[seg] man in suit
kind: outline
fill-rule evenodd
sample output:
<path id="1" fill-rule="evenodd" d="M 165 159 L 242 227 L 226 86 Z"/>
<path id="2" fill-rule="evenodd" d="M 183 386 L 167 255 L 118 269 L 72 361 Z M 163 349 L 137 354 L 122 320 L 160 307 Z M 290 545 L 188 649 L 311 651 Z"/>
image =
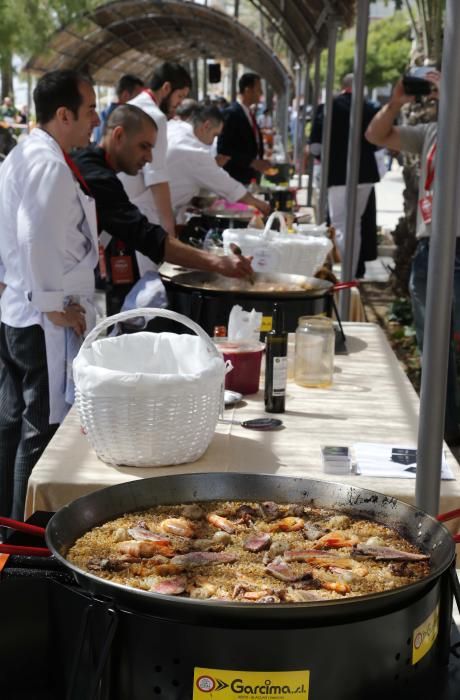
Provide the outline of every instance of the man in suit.
<path id="1" fill-rule="evenodd" d="M 270 162 L 264 159 L 263 138 L 253 110 L 257 105 L 262 95 L 261 79 L 259 75 L 254 73 L 244 73 L 239 80 L 239 94 L 238 99 L 223 111 L 224 121 L 224 128 L 218 139 L 217 153 L 227 159 L 224 168 L 232 177 L 246 186 L 254 179 L 259 180 L 262 173 L 270 168 Z"/>
<path id="2" fill-rule="evenodd" d="M 343 259 L 345 240 L 346 202 L 345 196 L 349 130 L 353 80 L 353 74 L 346 74 L 342 80 L 342 88 L 340 94 L 333 99 L 330 153 L 328 177 L 328 205 L 331 224 L 335 227 L 338 246 Z M 361 243 L 361 219 L 366 209 L 373 186 L 380 178 L 375 157 L 376 148 L 365 139 L 364 134 L 370 122 L 379 109 L 368 101 L 364 99 L 363 109 L 361 150 L 356 208 L 356 223 L 353 256 L 353 272 L 357 274 Z M 310 151 L 316 157 L 320 156 L 321 150 L 324 105 L 319 105 L 312 128 L 310 139 Z"/>

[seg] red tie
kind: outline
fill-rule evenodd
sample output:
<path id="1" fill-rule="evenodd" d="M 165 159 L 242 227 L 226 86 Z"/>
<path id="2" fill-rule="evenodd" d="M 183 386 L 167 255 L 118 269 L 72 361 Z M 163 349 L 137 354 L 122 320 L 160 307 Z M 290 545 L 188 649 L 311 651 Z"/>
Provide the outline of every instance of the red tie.
<path id="1" fill-rule="evenodd" d="M 249 110 L 249 115 L 250 113 L 252 123 L 253 131 L 258 151 L 259 151 L 260 147 L 260 138 L 259 131 L 257 126 L 257 122 L 255 116 L 251 110 Z"/>
<path id="2" fill-rule="evenodd" d="M 259 140 L 259 134 L 257 126 L 257 124 L 255 116 L 251 110 L 249 110 L 249 113 L 251 118 L 254 135 L 257 142 L 258 144 Z"/>
<path id="3" fill-rule="evenodd" d="M 78 181 L 79 181 L 83 188 L 89 194 L 91 194 L 90 189 L 83 176 L 75 163 L 71 157 L 67 153 L 63 152 L 64 157 L 67 164 L 71 170 Z"/>

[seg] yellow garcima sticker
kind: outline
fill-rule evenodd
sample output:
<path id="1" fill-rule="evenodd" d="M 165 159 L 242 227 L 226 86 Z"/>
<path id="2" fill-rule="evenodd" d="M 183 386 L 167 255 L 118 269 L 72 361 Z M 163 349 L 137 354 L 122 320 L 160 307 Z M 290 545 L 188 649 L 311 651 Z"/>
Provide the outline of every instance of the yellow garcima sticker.
<path id="1" fill-rule="evenodd" d="M 414 630 L 412 640 L 412 664 L 414 665 L 426 655 L 433 645 L 438 635 L 439 627 L 439 603 L 431 614 L 421 625 Z"/>
<path id="2" fill-rule="evenodd" d="M 278 672 L 261 672 L 233 671 L 195 667 L 194 674 L 193 700 L 264 700 L 268 698 L 275 698 L 279 700 L 308 700 L 309 692 L 309 678 L 310 674 L 309 670 Z"/>

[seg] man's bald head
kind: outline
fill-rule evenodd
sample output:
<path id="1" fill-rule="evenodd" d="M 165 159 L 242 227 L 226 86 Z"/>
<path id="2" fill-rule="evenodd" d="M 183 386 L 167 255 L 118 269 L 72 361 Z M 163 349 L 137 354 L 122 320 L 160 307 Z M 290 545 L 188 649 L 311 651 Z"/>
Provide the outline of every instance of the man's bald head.
<path id="1" fill-rule="evenodd" d="M 353 88 L 354 77 L 354 73 L 349 73 L 345 75 L 344 75 L 341 82 L 341 87 L 343 91 L 346 91 L 351 92 Z"/>
<path id="2" fill-rule="evenodd" d="M 155 144 L 157 133 L 157 126 L 154 120 L 145 112 L 134 105 L 126 104 L 117 107 L 109 117 L 101 144 L 109 158 L 110 163 L 116 172 L 124 172 L 130 175 L 136 175 L 145 164 L 152 161 L 152 150 Z"/>
<path id="3" fill-rule="evenodd" d="M 157 125 L 153 119 L 144 111 L 134 105 L 126 104 L 118 106 L 110 115 L 107 122 L 106 131 L 115 129 L 117 127 L 122 127 L 127 135 L 132 135 L 143 130 L 147 126 L 153 127 L 157 131 Z"/>

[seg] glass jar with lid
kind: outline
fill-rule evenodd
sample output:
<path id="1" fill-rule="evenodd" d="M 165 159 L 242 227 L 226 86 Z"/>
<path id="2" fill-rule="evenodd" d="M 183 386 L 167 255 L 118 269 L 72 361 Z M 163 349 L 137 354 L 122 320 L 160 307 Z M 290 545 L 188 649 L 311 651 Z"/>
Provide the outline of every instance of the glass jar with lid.
<path id="1" fill-rule="evenodd" d="M 303 316 L 298 319 L 298 326 L 296 330 L 295 347 L 294 376 L 296 384 L 307 387 L 320 387 L 325 388 L 331 386 L 333 377 L 333 370 L 335 343 L 334 325 L 332 319 L 322 316 Z"/>

